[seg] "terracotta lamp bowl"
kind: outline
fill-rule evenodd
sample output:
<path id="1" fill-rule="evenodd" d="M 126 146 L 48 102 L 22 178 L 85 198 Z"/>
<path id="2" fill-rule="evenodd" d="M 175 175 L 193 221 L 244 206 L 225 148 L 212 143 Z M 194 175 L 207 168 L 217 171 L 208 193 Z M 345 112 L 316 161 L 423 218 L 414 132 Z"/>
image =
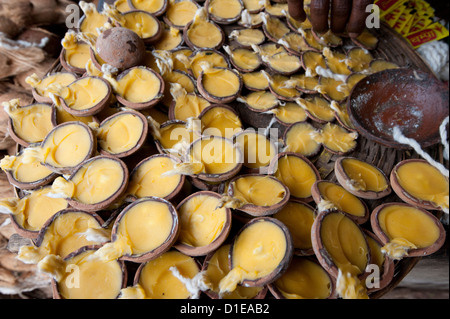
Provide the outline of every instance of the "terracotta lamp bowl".
<path id="1" fill-rule="evenodd" d="M 350 118 L 358 132 L 363 136 L 385 146 L 398 149 L 409 149 L 408 145 L 398 143 L 393 137 L 393 127 L 398 126 L 402 134 L 417 141 L 423 148 L 431 146 L 440 142 L 439 126 L 448 115 L 449 95 L 448 87 L 430 74 L 421 71 L 410 69 L 391 69 L 369 75 L 355 85 L 348 99 L 347 108 Z"/>

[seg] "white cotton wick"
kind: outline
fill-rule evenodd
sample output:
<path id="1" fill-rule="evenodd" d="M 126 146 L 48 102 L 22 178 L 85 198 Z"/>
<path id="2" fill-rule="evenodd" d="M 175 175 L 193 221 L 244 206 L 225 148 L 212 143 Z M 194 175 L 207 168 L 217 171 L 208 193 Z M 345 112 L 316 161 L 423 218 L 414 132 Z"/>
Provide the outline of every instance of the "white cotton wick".
<path id="1" fill-rule="evenodd" d="M 195 275 L 192 279 L 182 276 L 177 267 L 173 266 L 169 268 L 169 269 L 175 277 L 183 283 L 193 299 L 198 299 L 201 291 L 204 291 L 209 289 L 210 288 L 207 284 L 204 279 L 204 272 L 200 272 Z"/>
<path id="2" fill-rule="evenodd" d="M 444 147 L 443 153 L 444 159 L 449 160 L 449 144 L 447 139 L 448 139 L 446 126 L 448 125 L 449 121 L 449 116 L 447 116 L 442 123 L 439 128 L 440 135 L 441 139 L 441 142 Z"/>
<path id="3" fill-rule="evenodd" d="M 405 144 L 410 146 L 422 157 L 429 163 L 441 172 L 444 176 L 448 178 L 449 176 L 449 171 L 440 163 L 435 161 L 431 156 L 421 149 L 421 148 L 418 142 L 411 138 L 408 138 L 402 134 L 399 127 L 395 126 L 393 129 L 393 136 L 394 140 L 402 144 Z"/>

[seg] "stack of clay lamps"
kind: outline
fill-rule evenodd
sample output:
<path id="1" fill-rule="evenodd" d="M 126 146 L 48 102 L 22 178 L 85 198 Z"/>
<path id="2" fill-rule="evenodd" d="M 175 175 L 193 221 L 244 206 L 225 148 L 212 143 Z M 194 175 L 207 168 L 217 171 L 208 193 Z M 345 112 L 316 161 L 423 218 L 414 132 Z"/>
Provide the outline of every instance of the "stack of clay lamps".
<path id="1" fill-rule="evenodd" d="M 334 298 L 365 298 L 389 285 L 394 275 L 394 260 L 433 253 L 443 244 L 445 233 L 434 212 L 448 209 L 448 180 L 422 161 L 401 163 L 391 172 L 384 172 L 363 159 L 352 157 L 360 138 L 346 114 L 345 102 L 355 84 L 369 74 L 398 66 L 393 62 L 372 58 L 378 40 L 367 31 L 353 42 L 344 35 L 314 33 L 308 20 L 301 23 L 286 15 L 287 5 L 284 1 L 220 0 L 164 0 L 147 3 L 135 0 L 118 0 L 100 12 L 91 4 L 80 2 L 84 14 L 79 26 L 65 34 L 59 65 L 42 78 L 33 75 L 27 79 L 37 103 L 26 105 L 15 99 L 3 105 L 10 118 L 9 132 L 18 144 L 17 155 L 3 158 L 0 165 L 18 195 L 0 202 L 0 211 L 9 215 L 18 234 L 32 241 L 19 250 L 18 257 L 52 276 L 54 298 Z M 338 156 L 334 170 L 337 181 L 325 179 L 318 164 L 324 154 Z M 80 290 L 65 285 L 68 274 L 61 270 L 70 265 L 81 268 Z M 372 264 L 380 268 L 380 286 L 368 289 L 364 284 Z M 407 187 L 419 183 L 409 172 L 419 170 L 430 179 L 431 187 Z M 397 224 L 399 219 L 412 225 L 407 231 Z M 375 208 L 374 200 L 386 199 L 386 203 Z"/>

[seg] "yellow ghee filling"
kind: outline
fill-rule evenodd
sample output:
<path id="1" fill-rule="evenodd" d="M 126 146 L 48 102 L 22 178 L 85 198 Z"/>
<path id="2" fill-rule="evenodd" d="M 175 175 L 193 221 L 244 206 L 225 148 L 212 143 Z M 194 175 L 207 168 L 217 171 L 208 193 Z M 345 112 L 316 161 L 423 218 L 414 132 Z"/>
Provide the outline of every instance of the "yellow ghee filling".
<path id="1" fill-rule="evenodd" d="M 156 200 L 142 200 L 136 204 L 125 212 L 118 223 L 116 238 L 112 241 L 102 246 L 95 254 L 100 260 L 107 261 L 113 260 L 125 256 L 138 256 L 155 250 L 167 241 L 174 227 L 174 219 L 167 204 Z"/>
<path id="2" fill-rule="evenodd" d="M 324 144 L 328 148 L 336 152 L 346 153 L 350 151 L 356 147 L 358 134 L 355 132 L 349 132 L 345 129 L 338 125 L 330 123 L 327 123 L 322 129 L 320 135 L 316 136 L 316 140 Z"/>
<path id="3" fill-rule="evenodd" d="M 108 230 L 102 228 L 98 221 L 90 214 L 75 211 L 62 214 L 55 218 L 46 230 L 40 247 L 32 246 L 22 246 L 19 251 L 18 258 L 27 263 L 37 263 L 49 255 L 56 255 L 63 258 L 75 251 L 84 246 L 100 244 L 110 240 L 110 234 Z"/>
<path id="4" fill-rule="evenodd" d="M 301 203 L 289 201 L 280 211 L 272 216 L 285 224 L 290 231 L 293 240 L 293 244 L 295 249 L 307 250 L 312 248 L 311 233 L 311 229 L 315 218 L 315 214 L 313 210 L 309 207 Z"/>
<path id="5" fill-rule="evenodd" d="M 288 124 L 292 124 L 298 122 L 302 122 L 306 120 L 307 118 L 306 111 L 305 113 L 304 109 L 295 103 L 291 102 L 287 102 L 286 104 L 278 106 L 277 108 L 271 110 L 271 113 L 275 114 L 276 117 L 280 122 Z"/>
<path id="6" fill-rule="evenodd" d="M 271 92 L 262 90 L 260 91 L 253 92 L 244 97 L 244 101 L 252 108 L 256 110 L 261 110 L 261 111 L 270 109 L 276 107 L 279 103 L 278 99 L 271 93 Z"/>
<path id="7" fill-rule="evenodd" d="M 314 117 L 322 121 L 330 122 L 334 120 L 335 116 L 334 111 L 330 106 L 329 102 L 325 99 L 320 97 L 315 97 L 311 99 L 304 99 L 300 98 L 297 103 L 298 103 L 309 113 Z"/>
<path id="8" fill-rule="evenodd" d="M 195 78 L 197 78 L 206 66 L 212 68 L 216 67 L 223 68 L 227 68 L 228 64 L 225 58 L 220 54 L 215 51 L 211 50 L 202 50 L 195 53 L 195 55 L 188 60 L 189 69 L 191 70 Z"/>
<path id="9" fill-rule="evenodd" d="M 33 161 L 36 159 L 53 167 L 63 168 L 68 167 L 74 167 L 80 163 L 89 156 L 92 150 L 92 137 L 86 127 L 80 125 L 76 122 L 71 122 L 55 128 L 47 137 L 40 147 L 35 147 L 24 149 L 24 162 Z"/>
<path id="10" fill-rule="evenodd" d="M 108 91 L 109 89 L 107 85 L 104 81 L 94 77 L 86 77 L 78 80 L 63 88 L 59 92 L 59 94 L 69 108 L 78 111 L 87 110 L 97 105 L 101 102 L 107 97 L 109 93 Z"/>
<path id="11" fill-rule="evenodd" d="M 314 139 L 317 133 L 316 129 L 310 124 L 305 122 L 301 122 L 293 124 L 287 132 L 285 140 L 286 147 L 286 151 L 300 153 L 301 155 L 308 156 L 313 154 L 317 151 L 321 144 Z"/>
<path id="12" fill-rule="evenodd" d="M 259 168 L 264 167 L 269 165 L 271 160 L 273 159 L 277 152 L 277 150 L 271 141 L 263 135 L 256 132 L 249 131 L 236 135 L 235 142 L 238 148 L 239 147 L 241 151 L 244 156 L 244 160 L 243 165 L 249 168 Z"/>
<path id="13" fill-rule="evenodd" d="M 241 12 L 243 8 L 241 2 L 237 0 L 211 0 L 209 3 L 209 13 L 219 18 L 224 19 L 232 19 L 240 15 Z"/>
<path id="14" fill-rule="evenodd" d="M 170 22 L 176 26 L 180 26 L 181 27 L 187 24 L 192 21 L 198 8 L 193 1 L 189 0 L 182 1 L 169 1 L 169 6 L 166 12 L 166 17 Z"/>
<path id="15" fill-rule="evenodd" d="M 285 298 L 290 299 L 325 299 L 329 297 L 331 292 L 331 286 L 332 284 L 330 278 L 326 272 L 321 266 L 314 262 L 305 258 L 300 258 L 294 257 L 285 273 L 278 279 L 274 282 L 274 286 L 278 289 Z"/>
<path id="16" fill-rule="evenodd" d="M 249 88 L 257 90 L 262 90 L 260 91 L 267 89 L 269 84 L 268 80 L 264 75 L 262 72 L 258 71 L 257 72 L 253 72 L 245 73 L 241 74 L 242 79 L 245 86 Z"/>
<path id="17" fill-rule="evenodd" d="M 13 217 L 17 224 L 23 228 L 30 231 L 39 231 L 47 220 L 57 212 L 68 207 L 68 204 L 66 200 L 61 198 L 53 198 L 47 195 L 51 192 L 51 187 L 47 187 L 34 191 L 20 199 L 13 198 L 0 200 L 0 210 L 5 210 L 9 213 L 13 214 Z"/>
<path id="18" fill-rule="evenodd" d="M 89 33 L 97 35 L 97 28 L 103 27 L 108 20 L 107 16 L 102 14 L 97 11 L 94 4 L 82 4 L 80 5 L 84 13 L 84 18 L 80 26 L 80 31 L 84 33 Z"/>
<path id="19" fill-rule="evenodd" d="M 255 280 L 266 276 L 273 272 L 280 264 L 285 256 L 288 243 L 287 244 L 285 234 L 281 228 L 272 222 L 265 220 L 261 220 L 245 228 L 235 240 L 233 249 L 231 253 L 232 263 L 232 268 L 228 274 L 220 281 L 219 286 L 220 294 L 236 290 L 237 285 L 241 283 L 245 280 Z"/>
<path id="20" fill-rule="evenodd" d="M 230 138 L 234 135 L 242 130 L 242 124 L 240 119 L 238 115 L 229 109 L 224 107 L 217 106 L 206 111 L 201 117 L 201 121 L 203 129 L 203 135 L 216 135 L 221 136 L 226 138 Z"/>
<path id="21" fill-rule="evenodd" d="M 230 244 L 225 244 L 220 247 L 213 255 L 208 262 L 208 265 L 205 274 L 211 286 L 211 290 L 215 292 L 215 293 L 219 293 L 219 284 L 222 279 L 230 272 L 229 259 L 228 255 L 230 250 Z M 264 287 L 251 287 L 237 286 L 236 289 L 231 292 L 226 292 L 221 295 L 221 298 L 226 299 L 250 299 L 256 296 Z"/>
<path id="22" fill-rule="evenodd" d="M 156 13 L 161 10 L 164 6 L 164 0 L 131 0 L 132 5 L 135 9 L 140 10 L 146 11 L 150 13 Z"/>
<path id="23" fill-rule="evenodd" d="M 189 40 L 195 47 L 204 48 L 214 48 L 218 46 L 223 40 L 223 36 L 220 30 L 212 23 L 204 19 L 195 19 L 195 17 L 187 32 L 187 36 Z"/>
<path id="24" fill-rule="evenodd" d="M 203 195 L 198 195 L 192 197 L 181 206 L 178 210 L 180 221 L 180 233 L 178 241 L 184 244 L 195 247 L 200 247 L 205 246 L 213 242 L 222 232 L 227 218 L 225 208 L 218 208 L 220 199 L 213 196 Z"/>
<path id="25" fill-rule="evenodd" d="M 76 78 L 74 74 L 66 72 L 59 72 L 47 76 L 42 79 L 39 78 L 35 73 L 26 78 L 25 82 L 35 89 L 38 94 L 43 97 L 50 97 L 49 93 L 53 92 L 52 87 L 54 85 L 66 86 L 76 80 Z"/>
<path id="26" fill-rule="evenodd" d="M 270 67 L 281 72 L 285 72 L 288 73 L 299 69 L 301 65 L 301 61 L 300 60 L 297 56 L 288 54 L 287 52 L 280 52 L 268 58 L 267 61 L 270 65 Z"/>
<path id="27" fill-rule="evenodd" d="M 56 120 L 57 124 L 61 124 L 66 122 L 79 121 L 85 124 L 88 124 L 96 121 L 93 116 L 76 116 L 66 111 L 62 106 L 63 105 L 55 105 L 56 111 Z"/>
<path id="28" fill-rule="evenodd" d="M 198 164 L 201 166 L 201 173 L 212 174 L 223 174 L 229 172 L 237 166 L 239 162 L 239 153 L 230 140 L 212 136 L 211 138 L 198 140 L 200 141 L 194 143 L 190 153 L 191 163 Z"/>
<path id="29" fill-rule="evenodd" d="M 181 181 L 181 175 L 175 174 L 165 175 L 164 173 L 170 172 L 175 168 L 176 162 L 168 156 L 156 156 L 146 161 L 135 170 L 132 175 L 126 193 L 139 198 L 150 196 L 155 196 L 163 198 L 172 194 L 179 185 Z"/>
<path id="30" fill-rule="evenodd" d="M 368 263 L 368 255 L 369 249 L 364 235 L 356 224 L 351 219 L 340 213 L 330 213 L 323 219 L 320 231 L 320 237 L 325 249 L 338 269 L 339 269 L 344 273 L 350 273 L 353 277 L 363 273 Z"/>
<path id="31" fill-rule="evenodd" d="M 286 76 L 276 74 L 271 77 L 271 81 L 269 82 L 271 91 L 272 91 L 281 96 L 282 97 L 289 99 L 293 99 L 297 98 L 300 94 L 295 87 L 291 87 L 290 83 L 289 85 L 290 79 Z"/>
<path id="32" fill-rule="evenodd" d="M 28 106 L 22 107 L 16 104 L 15 100 L 3 104 L 6 105 L 5 110 L 11 119 L 12 121 L 12 127 L 16 135 L 23 140 L 29 143 L 36 143 L 41 142 L 54 127 L 52 119 L 53 115 L 53 110 L 51 106 L 46 104 L 33 104 Z"/>
<path id="33" fill-rule="evenodd" d="M 282 184 L 277 180 L 264 175 L 258 176 L 244 176 L 237 179 L 231 184 L 233 188 L 233 197 L 237 199 L 244 204 L 250 204 L 258 206 L 271 206 L 276 204 L 283 200 L 286 195 L 286 191 Z"/>
<path id="34" fill-rule="evenodd" d="M 378 215 L 378 222 L 382 230 L 388 237 L 390 242 L 381 249 L 393 259 L 400 259 L 407 255 L 410 249 L 423 248 L 431 245 L 436 242 L 440 235 L 439 227 L 435 223 L 433 219 L 418 209 L 411 206 L 399 205 L 389 205 L 381 210 Z"/>
<path id="35" fill-rule="evenodd" d="M 274 38 L 278 40 L 279 39 L 281 38 L 286 34 L 290 32 L 290 30 L 285 23 L 281 20 L 275 17 L 270 17 L 264 22 L 264 26 L 269 34 Z"/>
<path id="36" fill-rule="evenodd" d="M 104 262 L 92 257 L 96 250 L 89 250 L 61 263 L 63 267 L 59 270 L 61 277 L 58 281 L 58 290 L 62 297 L 66 299 L 112 299 L 118 296 L 123 285 L 123 274 L 121 266 L 119 262 L 115 260 Z M 50 272 L 58 272 L 57 268 L 51 266 L 49 267 L 42 264 L 40 266 Z"/>
<path id="37" fill-rule="evenodd" d="M 232 51 L 232 53 L 231 57 L 234 63 L 238 68 L 246 70 L 253 70 L 257 68 L 260 64 L 260 60 L 259 59 L 258 54 L 250 50 L 242 48 L 237 48 Z"/>
<path id="38" fill-rule="evenodd" d="M 41 164 L 40 160 L 34 157 L 29 158 L 24 161 L 24 156 L 25 155 L 21 154 L 16 156 L 5 156 L 0 162 L 0 169 L 9 171 L 14 179 L 15 180 L 21 183 L 31 183 L 38 182 L 48 177 L 54 173 L 51 170 L 45 166 Z"/>
<path id="39" fill-rule="evenodd" d="M 194 139 L 194 132 L 188 130 L 185 123 L 172 123 L 160 128 L 160 135 L 158 139 L 164 149 L 170 151 L 174 150 L 182 155 L 187 148 L 192 142 Z"/>
<path id="40" fill-rule="evenodd" d="M 289 188 L 291 195 L 300 198 L 307 198 L 311 196 L 311 187 L 318 178 L 313 168 L 305 161 L 299 157 L 286 155 L 278 159 L 277 164 L 277 168 L 274 175 L 284 184 Z"/>
<path id="41" fill-rule="evenodd" d="M 386 258 L 381 249 L 382 248 L 378 242 L 370 236 L 366 236 L 367 241 L 370 249 L 371 255 L 371 259 L 372 263 L 378 266 L 380 270 L 380 273 L 383 274 L 383 269 Z"/>
<path id="42" fill-rule="evenodd" d="M 62 177 L 58 177 L 52 184 L 53 192 L 86 204 L 93 204 L 100 203 L 108 199 L 118 191 L 124 182 L 124 170 L 120 163 L 116 160 L 105 158 L 97 158 L 80 167 L 75 174 L 71 176 L 70 180 L 66 180 Z"/>
<path id="43" fill-rule="evenodd" d="M 88 44 L 77 41 L 75 35 L 71 33 L 67 33 L 62 41 L 62 45 L 64 49 L 64 59 L 68 65 L 77 68 L 81 69 L 85 69 L 86 64 L 90 59 L 90 47 Z"/>
<path id="44" fill-rule="evenodd" d="M 361 217 L 365 215 L 366 210 L 360 199 L 346 190 L 341 186 L 331 182 L 321 181 L 318 185 L 319 192 L 322 199 L 319 205 L 326 205 L 326 203 L 331 203 L 331 205 L 338 209 L 351 215 Z"/>
<path id="45" fill-rule="evenodd" d="M 125 112 L 124 114 L 115 116 L 100 126 L 97 130 L 97 141 L 102 149 L 112 154 L 119 154 L 128 151 L 137 146 L 142 136 L 144 128 L 144 124 L 146 125 L 139 116 Z"/>
<path id="46" fill-rule="evenodd" d="M 202 79 L 202 84 L 203 88 L 207 91 L 207 93 L 215 97 L 228 97 L 237 94 L 239 90 L 240 86 L 240 77 L 234 72 L 228 69 L 215 68 L 213 69 L 209 69 L 204 72 Z"/>
<path id="47" fill-rule="evenodd" d="M 448 211 L 449 207 L 449 184 L 448 179 L 444 176 L 435 168 L 428 163 L 420 162 L 411 162 L 401 165 L 395 173 L 400 186 L 411 196 L 422 201 L 428 201 L 439 207 Z"/>
<path id="48" fill-rule="evenodd" d="M 154 44 L 154 48 L 157 50 L 172 50 L 176 48 L 182 43 L 183 39 L 181 31 L 177 29 L 171 27 L 169 28 L 165 28 L 162 32 L 162 34 L 158 42 Z"/>
<path id="49" fill-rule="evenodd" d="M 294 75 L 290 78 L 295 81 L 296 87 L 297 88 L 301 90 L 314 91 L 315 91 L 316 86 L 317 88 L 319 82 L 318 77 L 308 76 L 305 74 L 302 74 L 298 75 Z"/>
<path id="50" fill-rule="evenodd" d="M 157 19 L 153 17 L 153 16 L 143 12 L 128 12 L 122 16 L 121 23 L 122 27 L 124 27 L 133 31 L 140 37 L 144 39 L 152 37 L 156 35 L 159 30 L 160 26 Z"/>
<path id="51" fill-rule="evenodd" d="M 201 111 L 212 104 L 202 97 L 198 95 L 192 94 L 186 94 L 175 98 L 174 114 L 174 118 L 185 121 L 189 118 L 193 117 L 196 118 L 200 115 Z"/>
<path id="52" fill-rule="evenodd" d="M 257 45 L 265 41 L 265 36 L 263 32 L 261 30 L 257 29 L 253 29 L 247 28 L 249 29 L 245 29 L 237 30 L 232 32 L 232 38 L 233 36 L 240 45 L 245 46 Z"/>
<path id="53" fill-rule="evenodd" d="M 349 177 L 350 181 L 351 188 L 357 190 L 378 192 L 383 191 L 389 186 L 386 179 L 382 173 L 375 167 L 365 162 L 355 159 L 348 158 L 342 161 L 342 166 L 346 175 Z"/>
<path id="54" fill-rule="evenodd" d="M 124 298 L 134 298 L 139 295 L 139 298 L 156 299 L 186 299 L 191 297 L 191 293 L 182 281 L 174 275 L 174 268 L 186 279 L 192 279 L 199 274 L 199 269 L 194 258 L 185 255 L 177 251 L 170 251 L 146 263 L 140 274 L 138 284 L 134 287 L 123 289 L 122 294 Z"/>
<path id="55" fill-rule="evenodd" d="M 135 103 L 141 103 L 148 102 L 158 97 L 159 93 L 161 89 L 161 81 L 154 73 L 147 70 L 143 68 L 133 68 L 122 77 L 113 85 L 115 90 L 121 97 L 130 102 Z"/>

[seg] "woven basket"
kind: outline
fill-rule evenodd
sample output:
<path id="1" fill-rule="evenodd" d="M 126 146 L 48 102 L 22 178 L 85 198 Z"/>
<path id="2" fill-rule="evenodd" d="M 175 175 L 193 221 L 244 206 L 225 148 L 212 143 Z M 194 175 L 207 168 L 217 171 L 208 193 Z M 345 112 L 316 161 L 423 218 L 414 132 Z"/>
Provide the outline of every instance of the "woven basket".
<path id="1" fill-rule="evenodd" d="M 382 24 L 380 29 L 370 30 L 379 40 L 378 46 L 376 50 L 370 51 L 374 58 L 380 58 L 388 61 L 393 62 L 402 67 L 409 67 L 431 73 L 430 69 L 417 53 L 413 49 L 402 37 L 386 25 Z M 355 157 L 372 164 L 381 169 L 388 176 L 395 165 L 402 160 L 409 158 L 416 158 L 419 156 L 415 152 L 398 150 L 388 148 L 367 139 L 360 135 L 358 139 L 358 147 L 347 156 Z M 421 258 L 419 257 L 403 258 L 395 264 L 395 270 L 393 279 L 388 286 L 371 294 L 370 297 L 375 299 L 380 298 L 395 288 L 407 274 L 411 271 Z M 318 169 L 322 179 L 337 181 L 334 172 L 334 165 L 335 161 L 339 156 L 333 154 L 325 150 L 311 160 Z M 377 200 L 365 200 L 371 212 L 377 206 L 385 202 L 397 202 L 402 201 L 393 193 L 387 197 Z M 443 159 L 443 149 L 441 145 L 437 145 L 424 150 L 428 153 L 435 159 L 439 161 L 448 167 L 448 163 L 445 163 Z M 57 59 L 50 69 L 49 74 L 65 70 Z M 370 222 L 368 222 L 361 227 L 370 229 Z M 18 195 L 20 196 L 21 191 L 16 189 Z M 440 218 L 439 211 L 437 217 Z"/>

